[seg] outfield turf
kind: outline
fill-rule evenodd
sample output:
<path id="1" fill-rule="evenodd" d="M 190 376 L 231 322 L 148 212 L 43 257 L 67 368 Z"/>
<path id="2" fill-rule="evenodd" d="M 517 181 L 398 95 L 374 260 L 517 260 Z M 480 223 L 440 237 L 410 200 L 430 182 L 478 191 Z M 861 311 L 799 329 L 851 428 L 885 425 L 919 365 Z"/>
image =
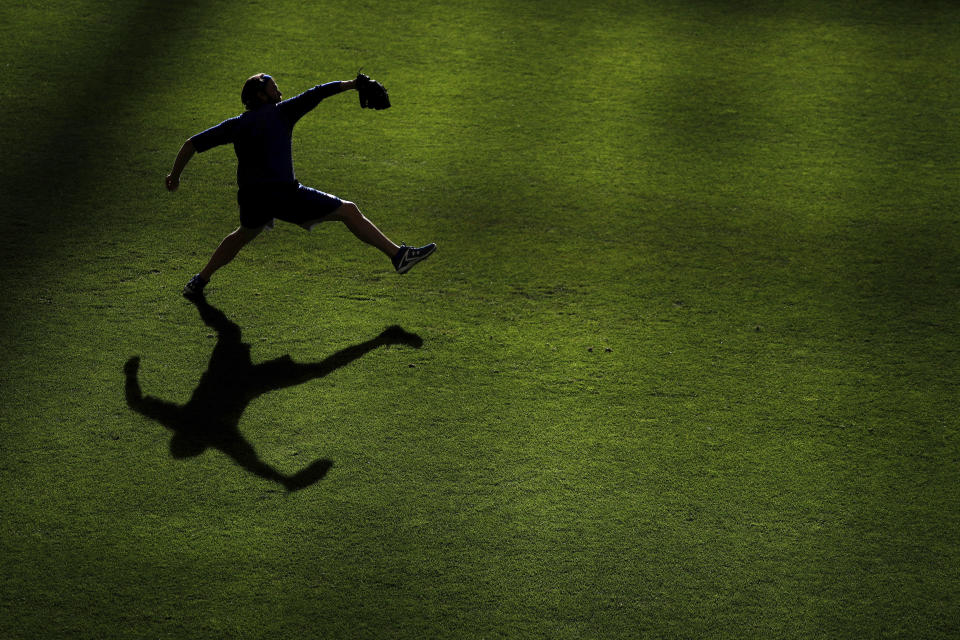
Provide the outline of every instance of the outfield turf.
<path id="1" fill-rule="evenodd" d="M 960 8 L 944 2 L 498 0 L 370 2 L 43 0 L 0 7 L 2 259 L 0 307 L 0 638 L 498 638 L 953 638 L 960 634 L 960 441 L 958 437 L 958 317 L 960 313 Z M 304 183 L 349 198 L 396 241 L 439 243 L 439 253 L 403 277 L 338 224 L 307 233 L 285 223 L 256 240 L 208 286 L 207 324 L 179 290 L 236 222 L 233 150 L 220 148 L 193 158 L 175 195 L 162 184 L 183 139 L 240 111 L 240 84 L 253 72 L 271 72 L 288 98 L 320 82 L 351 78 L 360 66 L 390 89 L 391 111 L 361 111 L 353 93 L 330 98 L 300 122 L 293 138 L 297 174 Z M 183 458 L 171 428 L 127 403 L 124 365 L 139 356 L 142 393 L 180 405 L 242 370 L 246 343 L 253 363 L 327 363 L 297 383 L 248 399 L 235 381 L 193 416 L 237 427 L 221 450 Z M 423 346 L 368 343 L 393 324 L 419 336 Z M 303 488 L 290 492 L 264 476 L 306 470 Z"/>

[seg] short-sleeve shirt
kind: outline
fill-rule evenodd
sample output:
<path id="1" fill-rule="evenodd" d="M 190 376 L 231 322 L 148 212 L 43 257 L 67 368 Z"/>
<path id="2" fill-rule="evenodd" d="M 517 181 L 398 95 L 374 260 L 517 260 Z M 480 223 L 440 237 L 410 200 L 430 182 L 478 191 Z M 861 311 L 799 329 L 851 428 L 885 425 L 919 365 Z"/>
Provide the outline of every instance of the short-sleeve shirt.
<path id="1" fill-rule="evenodd" d="M 314 108 L 325 98 L 344 91 L 339 81 L 316 86 L 294 97 L 275 104 L 268 104 L 224 121 L 219 124 L 193 136 L 191 140 L 196 151 L 202 153 L 216 146 L 232 143 L 238 160 L 237 183 L 241 189 L 296 183 L 292 154 L 292 131 L 299 119 Z"/>

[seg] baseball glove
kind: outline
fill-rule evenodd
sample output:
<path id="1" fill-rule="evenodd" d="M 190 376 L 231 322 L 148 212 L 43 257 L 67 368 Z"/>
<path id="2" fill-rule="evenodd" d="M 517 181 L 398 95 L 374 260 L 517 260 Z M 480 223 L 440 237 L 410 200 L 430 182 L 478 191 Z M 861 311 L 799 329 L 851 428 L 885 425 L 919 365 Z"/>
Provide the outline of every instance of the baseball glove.
<path id="1" fill-rule="evenodd" d="M 361 108 L 370 108 L 378 110 L 388 109 L 391 106 L 387 90 L 382 84 L 362 73 L 358 73 L 356 80 L 356 88 L 358 92 L 360 104 Z"/>

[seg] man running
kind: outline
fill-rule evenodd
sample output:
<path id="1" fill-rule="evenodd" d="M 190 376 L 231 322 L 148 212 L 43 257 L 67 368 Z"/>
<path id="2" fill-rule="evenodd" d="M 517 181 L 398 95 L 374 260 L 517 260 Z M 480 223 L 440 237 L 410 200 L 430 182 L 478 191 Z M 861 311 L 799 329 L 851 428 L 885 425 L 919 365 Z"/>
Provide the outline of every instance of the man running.
<path id="1" fill-rule="evenodd" d="M 403 273 L 435 251 L 436 245 L 432 243 L 421 247 L 398 246 L 380 231 L 352 202 L 302 185 L 295 178 L 292 156 L 292 133 L 294 125 L 325 98 L 356 88 L 356 80 L 325 83 L 284 101 L 275 79 L 262 72 L 249 78 L 244 85 L 240 97 L 247 111 L 191 137 L 182 145 L 166 183 L 167 190 L 174 191 L 179 187 L 181 173 L 193 155 L 227 143 L 233 143 L 238 162 L 237 173 L 240 226 L 224 238 L 204 268 L 189 281 L 182 292 L 189 298 L 203 295 L 203 289 L 217 270 L 230 262 L 242 248 L 266 228 L 272 228 L 275 217 L 309 230 L 321 222 L 340 221 L 360 240 L 377 248 L 389 257 L 397 273 Z"/>

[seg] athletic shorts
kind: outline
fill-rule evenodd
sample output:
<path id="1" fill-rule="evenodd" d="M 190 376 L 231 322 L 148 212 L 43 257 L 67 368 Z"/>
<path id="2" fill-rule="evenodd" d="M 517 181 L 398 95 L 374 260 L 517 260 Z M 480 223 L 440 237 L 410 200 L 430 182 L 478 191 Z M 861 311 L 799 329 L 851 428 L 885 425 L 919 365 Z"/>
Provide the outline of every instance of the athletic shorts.
<path id="1" fill-rule="evenodd" d="M 330 219 L 330 215 L 344 203 L 339 197 L 295 183 L 241 189 L 237 195 L 241 225 L 247 229 L 273 228 L 275 218 L 298 225 L 309 230 L 315 225 Z"/>

